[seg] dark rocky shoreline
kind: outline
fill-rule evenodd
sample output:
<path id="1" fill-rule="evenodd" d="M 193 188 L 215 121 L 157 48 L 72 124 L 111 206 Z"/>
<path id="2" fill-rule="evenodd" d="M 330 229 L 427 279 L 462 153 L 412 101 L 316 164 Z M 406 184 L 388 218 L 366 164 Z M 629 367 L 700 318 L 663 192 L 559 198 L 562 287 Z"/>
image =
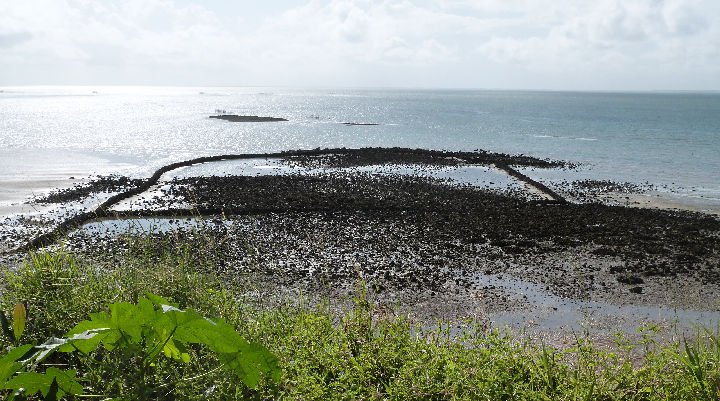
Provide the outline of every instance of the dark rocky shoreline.
<path id="1" fill-rule="evenodd" d="M 47 195 L 36 199 L 34 202 L 42 204 L 55 203 L 62 203 L 80 200 L 92 194 L 105 193 L 112 193 L 123 192 L 139 186 L 143 180 L 117 175 L 109 176 L 98 176 L 83 184 L 79 184 L 67 189 L 54 191 Z"/>
<path id="2" fill-rule="evenodd" d="M 140 209 L 122 212 L 107 211 L 105 218 L 139 218 L 162 215 L 176 220 L 204 216 L 203 237 L 211 239 L 216 264 L 223 273 L 260 276 L 268 288 L 294 286 L 349 288 L 361 277 L 390 299 L 401 299 L 408 305 L 422 304 L 426 313 L 460 316 L 469 311 L 491 312 L 523 309 L 523 295 L 477 281 L 478 275 L 517 277 L 546 289 L 549 294 L 567 299 L 585 299 L 624 304 L 652 305 L 709 310 L 719 310 L 720 256 L 720 219 L 703 214 L 609 206 L 598 203 L 575 204 L 553 200 L 530 200 L 517 194 L 495 192 L 424 177 L 356 172 L 354 167 L 388 164 L 414 164 L 423 168 L 452 167 L 471 163 L 568 168 L 563 162 L 479 152 L 444 152 L 402 149 L 335 149 L 291 152 L 279 156 L 288 164 L 302 168 L 346 169 L 310 175 L 304 174 L 258 176 L 196 177 L 167 181 L 162 193 Z M 118 253 L 126 249 L 118 238 L 91 238 L 78 231 L 65 242 L 65 246 L 80 253 Z M 193 240 L 195 233 L 181 228 L 170 234 L 153 234 L 166 239 Z M 611 185 L 605 182 L 589 182 L 590 189 Z"/>
<path id="3" fill-rule="evenodd" d="M 358 173 L 318 176 L 208 177 L 191 178 L 173 181 L 167 194 L 193 204 L 192 210 L 199 214 L 242 215 L 277 213 L 288 214 L 306 212 L 328 215 L 349 213 L 365 215 L 374 219 L 385 219 L 401 214 L 405 225 L 423 226 L 428 235 L 427 243 L 460 241 L 465 244 L 479 245 L 488 244 L 501 250 L 504 255 L 534 256 L 565 252 L 582 247 L 591 247 L 590 255 L 616 257 L 623 261 L 622 265 L 609 268 L 608 273 L 653 277 L 691 276 L 705 283 L 720 282 L 720 271 L 714 263 L 720 255 L 720 220 L 697 214 L 617 207 L 594 204 L 579 205 L 537 201 L 529 202 L 524 199 L 455 186 L 420 178 L 377 176 Z M 166 206 L 161 203 L 156 206 L 161 210 Z"/>
<path id="4" fill-rule="evenodd" d="M 318 148 L 311 150 L 299 150 L 276 153 L 252 154 L 233 154 L 201 157 L 174 163 L 159 168 L 152 176 L 145 180 L 131 180 L 121 176 L 123 190 L 112 195 L 93 210 L 78 211 L 70 214 L 66 219 L 53 227 L 49 224 L 46 232 L 27 240 L 25 244 L 15 249 L 18 253 L 49 245 L 92 219 L 109 217 L 113 206 L 124 200 L 141 194 L 157 183 L 162 175 L 178 168 L 191 166 L 197 164 L 219 161 L 265 158 L 278 158 L 307 166 L 320 164 L 331 168 L 342 160 L 355 166 L 376 164 L 403 163 L 429 165 L 450 165 L 467 164 L 484 165 L 512 163 L 516 165 L 545 168 L 567 166 L 566 162 L 546 160 L 522 155 L 510 155 L 477 150 L 473 152 L 456 152 L 400 148 L 322 149 Z M 102 190 L 107 188 L 106 179 L 103 178 L 62 191 L 58 191 L 51 195 L 67 201 L 75 201 L 81 199 L 88 188 Z M 9 247 L 0 248 L 0 254 L 8 252 Z M 547 187 L 541 186 L 537 189 L 550 191 Z M 504 168 L 514 171 L 508 165 Z M 526 177 L 528 182 L 534 182 Z M 118 179 L 108 179 L 112 182 Z M 516 171 L 517 175 L 524 176 Z"/>

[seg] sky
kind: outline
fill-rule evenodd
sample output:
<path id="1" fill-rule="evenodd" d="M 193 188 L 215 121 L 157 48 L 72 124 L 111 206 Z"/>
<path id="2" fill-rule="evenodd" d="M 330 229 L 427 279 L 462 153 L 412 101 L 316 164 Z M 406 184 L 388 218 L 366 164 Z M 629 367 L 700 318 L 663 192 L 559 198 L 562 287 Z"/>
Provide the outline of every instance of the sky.
<path id="1" fill-rule="evenodd" d="M 80 0 L 0 0 L 0 85 L 138 85 L 423 88 L 452 88 L 558 90 L 720 90 L 720 0 L 373 0 L 267 0 L 263 1 L 129 0 L 103 1 Z"/>

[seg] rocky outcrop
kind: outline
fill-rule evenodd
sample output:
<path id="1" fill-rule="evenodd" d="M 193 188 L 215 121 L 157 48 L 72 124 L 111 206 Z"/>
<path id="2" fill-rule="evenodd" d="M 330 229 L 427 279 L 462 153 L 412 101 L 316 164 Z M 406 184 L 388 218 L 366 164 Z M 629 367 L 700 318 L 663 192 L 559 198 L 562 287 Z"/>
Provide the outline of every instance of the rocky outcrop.
<path id="1" fill-rule="evenodd" d="M 248 116 L 226 114 L 216 115 L 210 116 L 210 118 L 223 120 L 233 122 L 271 122 L 288 121 L 287 119 L 275 117 Z"/>

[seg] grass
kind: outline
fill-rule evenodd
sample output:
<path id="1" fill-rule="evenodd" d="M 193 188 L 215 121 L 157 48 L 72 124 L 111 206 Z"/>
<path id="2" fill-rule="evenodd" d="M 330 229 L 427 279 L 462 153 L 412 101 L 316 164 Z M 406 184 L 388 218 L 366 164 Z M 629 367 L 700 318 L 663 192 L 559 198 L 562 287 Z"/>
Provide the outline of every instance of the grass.
<path id="1" fill-rule="evenodd" d="M 190 348 L 193 357 L 187 365 L 159 359 L 147 379 L 150 390 L 143 394 L 146 399 L 192 399 L 307 400 L 311 399 L 374 400 L 720 400 L 720 336 L 717 330 L 701 330 L 691 339 L 667 342 L 657 340 L 660 333 L 654 327 L 642 328 L 641 339 L 634 342 L 619 334 L 613 347 L 596 346 L 590 336 L 579 336 L 569 348 L 555 348 L 509 332 L 470 323 L 460 334 L 441 324 L 434 330 L 420 330 L 403 317 L 380 312 L 361 282 L 358 286 L 352 308 L 338 315 L 326 305 L 299 305 L 294 301 L 265 308 L 243 300 L 249 284 L 215 274 L 212 260 L 196 250 L 212 251 L 211 245 L 176 241 L 161 242 L 140 240 L 130 243 L 128 254 L 118 259 L 85 258 L 60 251 L 31 254 L 22 269 L 6 272 L 0 303 L 6 312 L 17 302 L 28 302 L 29 316 L 23 342 L 41 343 L 53 336 L 63 335 L 90 312 L 105 310 L 108 304 L 121 301 L 135 302 L 149 291 L 206 315 L 224 319 L 249 341 L 262 343 L 279 358 L 283 376 L 279 382 L 265 380 L 254 390 L 243 385 L 236 377 L 219 368 L 213 354 L 201 347 Z M 54 355 L 41 370 L 50 366 L 75 369 L 86 394 L 133 400 L 133 388 L 138 386 L 138 378 L 125 373 L 133 360 L 102 349 L 90 355 Z"/>

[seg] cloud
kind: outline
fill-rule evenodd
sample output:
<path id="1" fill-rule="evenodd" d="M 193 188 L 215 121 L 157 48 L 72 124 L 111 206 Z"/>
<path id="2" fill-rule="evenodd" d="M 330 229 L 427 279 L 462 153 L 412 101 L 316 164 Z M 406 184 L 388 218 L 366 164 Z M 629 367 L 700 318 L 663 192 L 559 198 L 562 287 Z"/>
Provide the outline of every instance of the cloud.
<path id="1" fill-rule="evenodd" d="M 11 47 L 29 40 L 32 38 L 32 34 L 25 32 L 19 32 L 15 33 L 0 33 L 0 47 Z"/>
<path id="2" fill-rule="evenodd" d="M 423 86 L 491 87 L 497 85 L 540 87 L 550 82 L 601 87 L 598 74 L 613 75 L 620 86 L 640 76 L 644 86 L 659 86 L 676 77 L 679 85 L 720 88 L 717 66 L 720 62 L 720 3 L 713 0 L 598 0 L 591 2 L 576 0 L 537 1 L 533 0 L 309 0 L 288 8 L 269 7 L 263 17 L 253 13 L 253 23 L 240 25 L 242 9 L 254 6 L 232 7 L 216 2 L 153 0 L 119 0 L 112 3 L 83 0 L 9 0 L 0 2 L 0 82 L 39 82 L 50 77 L 63 83 L 82 83 L 83 77 L 104 83 L 181 84 L 245 84 L 375 86 L 394 82 Z M 239 14 L 225 15 L 229 8 Z"/>
<path id="3" fill-rule="evenodd" d="M 681 58 L 683 63 L 706 65 L 706 60 L 702 55 L 718 43 L 717 21 L 710 21 L 707 16 L 709 11 L 698 2 L 645 0 L 630 2 L 615 0 L 606 0 L 588 4 L 584 12 L 563 13 L 563 10 L 556 10 L 562 17 L 557 25 L 539 27 L 539 33 L 528 37 L 496 36 L 479 46 L 478 51 L 495 62 L 523 64 L 531 68 L 549 69 L 559 64 L 568 64 L 578 67 L 591 65 L 596 66 L 620 65 L 626 68 L 638 64 L 650 66 L 657 62 L 677 63 Z M 685 46 L 706 50 L 692 55 L 682 50 Z"/>
<path id="4" fill-rule="evenodd" d="M 222 61 L 219 56 L 220 42 L 225 34 L 219 21 L 213 14 L 198 6 L 179 7 L 168 1 L 160 0 L 134 0 L 108 4 L 89 1 L 55 0 L 37 1 L 6 3 L 0 7 L 0 14 L 5 15 L 4 20 L 12 22 L 6 25 L 30 32 L 24 39 L 21 47 L 13 49 L 14 55 L 23 57 L 28 61 L 50 64 L 57 62 L 66 62 L 96 64 L 120 63 L 124 64 L 163 63 L 188 63 L 192 64 Z"/>
<path id="5" fill-rule="evenodd" d="M 328 2 L 314 1 L 276 17 L 268 19 L 253 39 L 268 46 L 279 46 L 288 59 L 302 60 L 307 53 L 324 58 L 331 58 L 362 62 L 394 63 L 399 62 L 424 62 L 451 57 L 453 52 L 452 45 L 436 39 L 436 36 L 447 31 L 451 23 L 451 16 L 432 13 L 409 2 L 382 2 L 355 0 L 336 0 Z"/>

